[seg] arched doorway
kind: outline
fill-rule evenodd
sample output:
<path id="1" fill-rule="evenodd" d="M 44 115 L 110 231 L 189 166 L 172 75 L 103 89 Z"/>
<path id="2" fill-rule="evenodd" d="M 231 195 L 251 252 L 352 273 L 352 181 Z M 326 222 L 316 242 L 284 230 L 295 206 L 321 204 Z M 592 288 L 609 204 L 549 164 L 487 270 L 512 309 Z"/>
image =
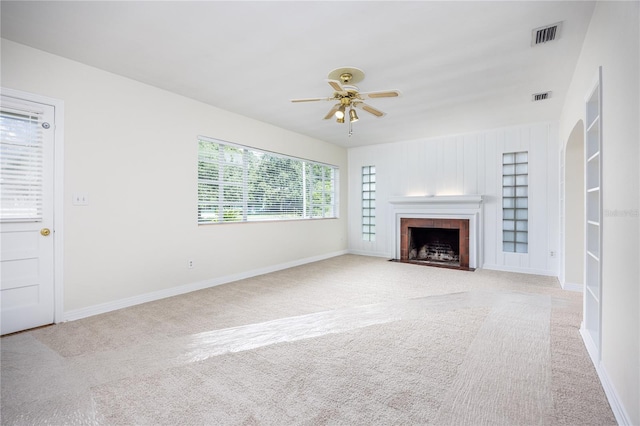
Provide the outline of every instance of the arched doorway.
<path id="1" fill-rule="evenodd" d="M 585 192 L 584 153 L 584 122 L 580 119 L 574 127 L 567 141 L 564 156 L 565 162 L 564 213 L 564 289 L 583 291 L 584 283 L 585 202 L 584 197 Z"/>

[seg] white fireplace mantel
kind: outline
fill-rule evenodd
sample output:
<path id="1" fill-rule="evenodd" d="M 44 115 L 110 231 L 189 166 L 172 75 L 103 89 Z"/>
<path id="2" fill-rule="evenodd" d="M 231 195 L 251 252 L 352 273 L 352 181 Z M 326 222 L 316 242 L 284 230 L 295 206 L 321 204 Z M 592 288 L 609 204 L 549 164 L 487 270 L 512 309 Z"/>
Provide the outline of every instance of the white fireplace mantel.
<path id="1" fill-rule="evenodd" d="M 403 206 L 410 205 L 431 205 L 435 206 L 452 205 L 465 208 L 480 208 L 482 201 L 482 195 L 449 195 L 445 196 L 413 196 L 391 197 L 388 202 L 393 205 Z"/>
<path id="2" fill-rule="evenodd" d="M 482 209 L 483 195 L 447 195 L 445 196 L 409 196 L 391 197 L 388 201 L 390 206 L 392 222 L 391 229 L 392 241 L 394 246 L 392 250 L 396 259 L 400 259 L 400 219 L 405 218 L 430 218 L 453 219 L 469 219 L 469 248 L 470 252 L 469 267 L 478 269 L 482 264 L 482 242 L 483 238 L 482 221 Z"/>

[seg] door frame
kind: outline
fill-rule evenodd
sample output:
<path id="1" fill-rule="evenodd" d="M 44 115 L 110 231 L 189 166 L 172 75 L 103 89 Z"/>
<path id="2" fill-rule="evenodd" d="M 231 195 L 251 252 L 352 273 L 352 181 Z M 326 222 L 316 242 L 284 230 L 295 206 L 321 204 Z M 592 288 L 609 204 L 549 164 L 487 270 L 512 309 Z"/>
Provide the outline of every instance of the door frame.
<path id="1" fill-rule="evenodd" d="M 63 217 L 64 211 L 64 101 L 23 91 L 1 87 L 0 93 L 5 96 L 27 101 L 49 105 L 54 108 L 54 155 L 53 210 L 54 214 L 53 223 L 54 251 L 54 324 L 64 321 L 64 271 L 63 267 L 64 247 Z"/>

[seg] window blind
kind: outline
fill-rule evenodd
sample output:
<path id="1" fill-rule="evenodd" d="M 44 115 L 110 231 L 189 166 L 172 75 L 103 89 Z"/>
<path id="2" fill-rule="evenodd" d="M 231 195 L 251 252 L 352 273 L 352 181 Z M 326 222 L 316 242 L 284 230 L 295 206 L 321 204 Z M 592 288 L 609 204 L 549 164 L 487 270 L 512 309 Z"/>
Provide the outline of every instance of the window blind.
<path id="1" fill-rule="evenodd" d="M 43 153 L 42 114 L 35 112 L 28 112 L 3 108 L 0 112 L 0 164 L 1 168 L 0 179 L 0 218 L 3 222 L 10 221 L 42 221 L 43 187 Z"/>
<path id="2" fill-rule="evenodd" d="M 198 223 L 216 223 L 296 219 L 329 218 L 337 217 L 336 184 L 338 171 L 337 167 L 270 152 L 210 139 L 199 138 L 198 146 Z"/>

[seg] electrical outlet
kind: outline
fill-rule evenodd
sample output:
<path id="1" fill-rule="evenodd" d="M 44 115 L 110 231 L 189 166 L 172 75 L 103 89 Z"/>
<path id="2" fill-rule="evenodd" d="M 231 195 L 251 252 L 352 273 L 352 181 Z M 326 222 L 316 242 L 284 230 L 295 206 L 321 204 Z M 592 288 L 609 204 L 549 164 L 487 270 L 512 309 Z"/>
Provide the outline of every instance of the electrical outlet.
<path id="1" fill-rule="evenodd" d="M 190 269 L 194 268 L 194 261 L 191 259 L 189 259 L 188 262 L 188 268 Z"/>
<path id="2" fill-rule="evenodd" d="M 89 197 L 87 193 L 74 193 L 72 196 L 72 204 L 78 206 L 85 206 L 89 205 Z"/>
<path id="3" fill-rule="evenodd" d="M 549 256 L 552 258 L 555 258 L 556 256 L 556 252 L 552 250 L 549 252 Z"/>

